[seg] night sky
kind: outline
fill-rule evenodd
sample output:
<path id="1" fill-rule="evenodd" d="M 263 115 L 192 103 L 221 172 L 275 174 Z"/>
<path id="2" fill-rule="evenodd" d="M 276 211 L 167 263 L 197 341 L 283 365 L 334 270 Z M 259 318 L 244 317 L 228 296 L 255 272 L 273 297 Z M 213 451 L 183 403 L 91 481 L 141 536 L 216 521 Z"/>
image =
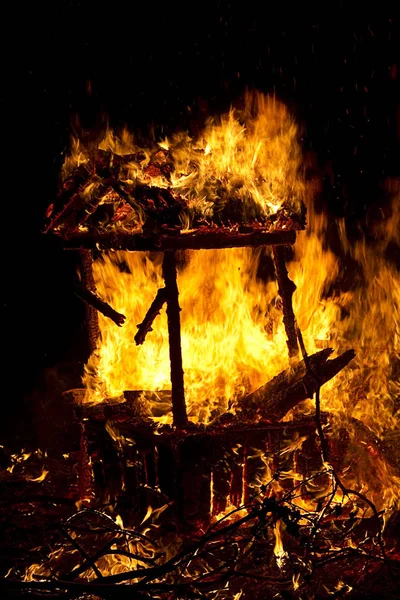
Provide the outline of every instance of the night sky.
<path id="1" fill-rule="evenodd" d="M 4 388 L 11 403 L 10 414 L 19 411 L 33 389 L 42 384 L 44 370 L 82 361 L 82 334 L 83 308 L 71 290 L 76 268 L 75 258 L 41 234 L 44 211 L 54 198 L 62 156 L 68 147 L 71 126 L 79 121 L 81 130 L 99 131 L 107 118 L 113 126 L 125 125 L 144 132 L 152 125 L 158 133 L 169 132 L 180 125 L 187 126 L 208 113 L 225 110 L 247 87 L 274 94 L 288 104 L 301 127 L 304 152 L 313 152 L 324 187 L 322 200 L 330 211 L 353 222 L 387 201 L 380 187 L 386 178 L 399 176 L 400 105 L 398 91 L 399 76 L 398 27 L 394 6 L 380 3 L 380 14 L 368 20 L 353 2 L 327 2 L 315 12 L 308 3 L 308 14 L 284 2 L 279 10 L 269 11 L 267 2 L 215 2 L 187 3 L 181 11 L 172 3 L 105 3 L 101 9 L 97 3 L 69 1 L 49 6 L 23 7 L 11 25 L 12 43 L 7 47 L 2 104 L 7 157 L 3 167 L 3 276 L 4 290 L 2 296 L 5 366 Z"/>

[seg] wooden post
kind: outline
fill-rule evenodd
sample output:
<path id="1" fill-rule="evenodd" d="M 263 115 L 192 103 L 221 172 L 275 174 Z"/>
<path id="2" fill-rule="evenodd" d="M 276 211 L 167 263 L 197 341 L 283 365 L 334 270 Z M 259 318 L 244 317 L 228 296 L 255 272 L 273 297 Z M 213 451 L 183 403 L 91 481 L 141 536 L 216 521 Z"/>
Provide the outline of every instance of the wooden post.
<path id="1" fill-rule="evenodd" d="M 180 428 L 185 427 L 188 421 L 184 393 L 184 383 L 182 362 L 180 318 L 179 293 L 177 283 L 176 258 L 175 251 L 164 251 L 163 267 L 162 265 L 167 298 L 167 311 L 169 342 L 169 347 L 171 370 L 172 398 L 172 408 L 174 425 Z"/>
<path id="2" fill-rule="evenodd" d="M 96 287 L 93 274 L 93 263 L 92 250 L 86 249 L 82 249 L 79 251 L 81 263 L 80 265 L 81 281 L 83 286 L 91 292 L 96 294 Z M 86 324 L 88 333 L 88 337 L 90 354 L 96 349 L 100 334 L 98 315 L 97 310 L 85 301 L 86 313 Z"/>
<path id="3" fill-rule="evenodd" d="M 78 464 L 78 485 L 79 501 L 84 505 L 88 505 L 92 501 L 94 496 L 93 491 L 93 474 L 90 462 L 87 434 L 85 425 L 82 421 L 80 424 L 80 444 Z"/>
<path id="4" fill-rule="evenodd" d="M 285 328 L 287 339 L 287 344 L 290 361 L 298 357 L 299 352 L 294 313 L 292 305 L 292 296 L 297 287 L 289 277 L 285 261 L 285 246 L 273 246 L 273 259 L 278 282 L 278 291 L 282 300 L 283 312 L 283 321 Z"/>

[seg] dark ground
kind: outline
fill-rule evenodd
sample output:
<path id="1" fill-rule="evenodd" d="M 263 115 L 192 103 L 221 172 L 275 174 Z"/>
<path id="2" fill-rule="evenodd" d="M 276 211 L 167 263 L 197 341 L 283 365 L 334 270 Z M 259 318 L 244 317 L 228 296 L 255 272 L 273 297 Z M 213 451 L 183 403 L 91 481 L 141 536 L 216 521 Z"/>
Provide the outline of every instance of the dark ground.
<path id="1" fill-rule="evenodd" d="M 75 258 L 40 234 L 44 211 L 54 197 L 63 153 L 67 150 L 71 124 L 79 121 L 85 130 L 101 129 L 107 115 L 112 126 L 127 124 L 134 130 L 154 125 L 158 132 L 189 124 L 206 113 L 224 109 L 248 87 L 275 94 L 290 106 L 302 127 L 302 146 L 316 157 L 318 171 L 325 184 L 321 201 L 332 213 L 346 215 L 350 226 L 387 202 L 381 187 L 386 178 L 399 176 L 400 103 L 398 93 L 398 20 L 395 16 L 396 3 L 379 4 L 379 14 L 369 18 L 353 4 L 350 10 L 346 2 L 326 2 L 321 12 L 293 10 L 291 2 L 270 13 L 261 2 L 207 2 L 179 8 L 173 5 L 112 3 L 101 8 L 97 3 L 69 1 L 50 6 L 18 7 L 19 14 L 4 20 L 3 123 L 3 257 L 2 315 L 3 325 L 3 401 L 5 408 L 2 424 L 9 433 L 18 432 L 21 422 L 29 425 L 35 398 L 48 386 L 62 387 L 76 377 L 85 354 L 82 339 L 83 308 L 70 289 L 75 276 Z"/>

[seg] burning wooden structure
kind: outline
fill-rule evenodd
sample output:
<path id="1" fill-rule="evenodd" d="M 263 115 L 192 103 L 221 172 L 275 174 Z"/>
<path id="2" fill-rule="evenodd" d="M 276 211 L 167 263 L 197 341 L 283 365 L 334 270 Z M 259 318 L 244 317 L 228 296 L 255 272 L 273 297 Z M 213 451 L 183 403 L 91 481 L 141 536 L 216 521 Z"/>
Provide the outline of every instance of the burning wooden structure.
<path id="1" fill-rule="evenodd" d="M 156 390 L 144 392 L 125 390 L 123 403 L 104 402 L 96 406 L 84 405 L 85 390 L 75 390 L 69 395 L 74 399 L 82 426 L 82 456 L 80 468 L 80 491 L 82 500 L 120 492 L 123 486 L 133 495 L 142 486 L 158 487 L 177 507 L 178 517 L 187 523 L 205 523 L 231 505 L 238 507 L 252 493 L 257 475 L 251 456 L 256 448 L 261 454 L 278 455 L 290 430 L 298 436 L 309 435 L 316 426 L 313 420 L 290 425 L 278 422 L 296 405 L 307 398 L 312 398 L 321 385 L 336 375 L 355 355 L 351 350 L 332 360 L 327 360 L 332 351 L 328 348 L 309 357 L 299 342 L 299 333 L 292 305 L 292 297 L 296 287 L 288 275 L 285 252 L 296 241 L 296 232 L 305 227 L 305 208 L 300 202 L 296 212 L 289 212 L 290 202 L 283 202 L 277 213 L 252 219 L 248 222 L 234 222 L 238 215 L 238 203 L 227 201 L 216 222 L 206 225 L 201 217 L 194 215 L 190 231 L 181 226 L 189 206 L 178 194 L 154 184 L 146 186 L 120 182 L 127 164 L 144 159 L 135 155 L 122 156 L 97 149 L 91 160 L 76 168 L 63 184 L 57 201 L 49 210 L 46 231 L 61 235 L 66 248 L 79 250 L 81 260 L 81 284 L 75 293 L 86 302 L 88 333 L 92 352 L 96 349 L 99 339 L 98 311 L 122 327 L 126 318 L 100 298 L 96 291 L 92 269 L 94 250 L 150 251 L 163 253 L 162 268 L 164 287 L 160 288 L 139 325 L 135 340 L 136 345 L 143 344 L 155 318 L 166 303 L 170 366 L 171 392 L 164 393 L 164 400 L 171 403 L 173 424 L 155 428 L 154 424 L 141 418 L 139 407 L 141 396 L 151 394 L 159 400 Z M 222 414 L 207 425 L 192 423 L 187 414 L 182 356 L 179 293 L 177 282 L 177 263 L 181 254 L 187 250 L 204 250 L 261 246 L 271 248 L 283 316 L 290 367 L 261 387 L 239 400 L 236 414 Z M 170 169 L 168 152 L 159 150 L 145 169 L 154 180 L 164 171 Z M 107 443 L 111 427 L 118 442 L 118 451 Z M 316 445 L 313 470 L 321 459 Z M 133 225 L 141 220 L 141 228 Z"/>
<path id="2" fill-rule="evenodd" d="M 126 133 L 118 139 L 109 132 L 101 142 L 85 148 L 75 141 L 72 155 L 66 159 L 59 195 L 47 212 L 46 233 L 60 237 L 65 248 L 79 253 L 81 278 L 74 291 L 85 304 L 90 355 L 83 379 L 84 387 L 64 392 L 64 400 L 75 414 L 73 451 L 57 457 L 63 468 L 48 467 L 42 452 L 33 453 L 44 464 L 41 476 L 24 478 L 24 464 L 32 454 L 23 451 L 8 458 L 7 473 L 20 472 L 23 483 L 44 481 L 44 496 L 22 498 L 19 505 L 28 516 L 36 511 L 39 533 L 32 540 L 33 555 L 24 572 L 12 570 L 3 587 L 7 594 L 30 595 L 158 598 L 197 597 L 256 600 L 271 597 L 316 598 L 349 594 L 355 581 L 364 592 L 375 575 L 381 589 L 383 567 L 393 590 L 399 555 L 396 512 L 386 533 L 383 522 L 399 487 L 399 466 L 388 437 L 377 435 L 351 410 L 342 424 L 329 400 L 365 405 L 370 399 L 359 379 L 369 382 L 370 372 L 357 359 L 363 345 L 352 351 L 354 336 L 328 335 L 338 316 L 337 305 L 326 320 L 325 335 L 308 334 L 310 318 L 301 333 L 297 298 L 309 281 L 301 276 L 298 292 L 287 267 L 299 247 L 311 248 L 313 240 L 297 234 L 305 228 L 304 183 L 298 173 L 299 155 L 295 128 L 284 108 L 259 97 L 246 115 L 247 128 L 231 113 L 195 142 L 183 134 L 149 149 L 140 149 Z M 305 294 L 305 305 L 317 320 L 324 318 L 323 279 L 321 240 L 313 270 L 317 300 Z M 222 297 L 223 307 L 216 316 L 219 336 L 207 338 L 207 328 L 188 328 L 186 314 L 199 301 L 201 319 L 211 321 Z M 255 287 L 259 256 L 267 257 L 273 288 L 266 301 L 266 277 Z M 390 288 L 380 281 L 377 318 L 394 308 L 385 304 Z M 384 381 L 391 383 L 384 400 L 396 394 L 396 374 L 385 362 Z M 373 502 L 365 492 L 365 473 L 377 469 Z M 189 338 L 205 336 L 200 351 L 191 363 Z M 212 296 L 213 279 L 228 270 L 214 287 L 219 290 L 233 286 L 235 293 Z M 206 361 L 205 353 L 220 347 L 218 369 Z M 197 266 L 203 276 L 193 281 L 184 275 L 200 256 Z M 252 277 L 237 277 L 252 252 Z M 389 326 L 386 343 L 396 357 L 397 339 Z M 234 331 L 224 344 L 224 319 L 229 317 Z M 330 340 L 346 339 L 333 359 Z M 17 532 L 17 550 L 24 548 L 25 532 Z M 395 412 L 385 406 L 386 427 Z M 336 275 L 334 262 L 328 261 L 323 267 Z M 52 510 L 36 510 L 45 501 Z M 234 344 L 247 327 L 250 334 Z M 361 452 L 367 457 L 357 472 Z M 373 399 L 383 411 L 380 394 Z M 124 344 L 114 332 L 125 332 Z M 260 328 L 251 329 L 255 314 Z M 323 384 L 324 404 L 321 410 L 320 391 Z M 311 215 L 312 227 L 317 230 L 315 215 Z M 166 306 L 166 320 L 158 316 Z M 66 498 L 54 498 L 54 489 Z M 332 392 L 339 380 L 339 395 Z"/>

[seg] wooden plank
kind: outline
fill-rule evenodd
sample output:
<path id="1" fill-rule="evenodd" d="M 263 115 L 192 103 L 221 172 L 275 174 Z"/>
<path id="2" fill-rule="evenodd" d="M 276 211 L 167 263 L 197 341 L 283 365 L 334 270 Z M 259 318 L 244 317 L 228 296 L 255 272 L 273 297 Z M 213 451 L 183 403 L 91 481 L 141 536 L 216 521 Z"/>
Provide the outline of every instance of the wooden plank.
<path id="1" fill-rule="evenodd" d="M 110 232 L 104 233 L 82 232 L 72 233 L 64 242 L 65 247 L 71 249 L 87 248 L 92 249 L 96 248 L 107 249 L 137 251 L 159 251 L 193 249 L 217 249 L 239 247 L 253 247 L 269 245 L 277 246 L 294 244 L 296 239 L 296 231 L 265 231 L 261 229 L 246 233 L 241 233 L 228 230 L 215 228 L 204 231 L 189 232 L 172 235 L 147 236 L 126 232 Z"/>

